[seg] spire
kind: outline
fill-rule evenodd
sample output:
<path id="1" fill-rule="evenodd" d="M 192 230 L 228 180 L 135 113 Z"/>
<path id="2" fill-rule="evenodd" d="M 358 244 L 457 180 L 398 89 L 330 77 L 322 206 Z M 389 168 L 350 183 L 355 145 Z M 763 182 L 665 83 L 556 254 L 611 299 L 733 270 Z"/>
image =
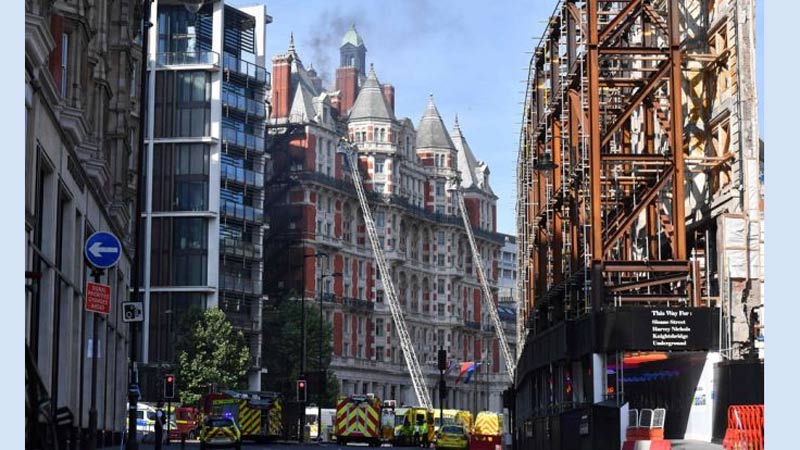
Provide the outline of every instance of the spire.
<path id="1" fill-rule="evenodd" d="M 393 119 L 393 115 L 388 107 L 376 74 L 374 70 L 374 66 L 370 63 L 370 69 L 367 78 L 359 92 L 349 116 L 349 120 L 368 118 Z"/>
<path id="2" fill-rule="evenodd" d="M 433 94 L 430 94 L 429 100 L 422 118 L 419 124 L 416 141 L 416 146 L 418 149 L 425 148 L 429 148 L 455 150 L 454 145 L 447 131 L 434 102 Z"/>
<path id="3" fill-rule="evenodd" d="M 456 113 L 454 123 L 454 130 L 456 130 L 460 131 L 460 127 L 458 119 L 458 115 Z"/>
<path id="4" fill-rule="evenodd" d="M 344 35 L 340 44 L 340 48 L 346 45 L 346 44 L 350 44 L 356 47 L 364 46 L 363 40 L 358 33 L 356 29 L 355 24 L 352 24 L 350 28 Z"/>
<path id="5" fill-rule="evenodd" d="M 295 45 L 294 41 L 293 32 L 290 32 L 290 38 L 288 50 L 290 53 L 294 53 L 295 51 Z"/>

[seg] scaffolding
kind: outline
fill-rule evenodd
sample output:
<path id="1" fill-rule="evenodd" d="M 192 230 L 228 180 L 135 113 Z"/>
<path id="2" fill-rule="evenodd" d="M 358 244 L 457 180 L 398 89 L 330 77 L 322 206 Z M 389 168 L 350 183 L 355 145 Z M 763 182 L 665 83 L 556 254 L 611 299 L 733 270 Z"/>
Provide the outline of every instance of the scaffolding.
<path id="1" fill-rule="evenodd" d="M 681 87 L 682 53 L 680 48 L 678 0 L 583 1 L 569 0 L 559 2 L 533 55 L 529 69 L 518 163 L 518 222 L 521 322 L 517 325 L 536 333 L 558 322 L 616 306 L 699 306 L 701 290 L 692 288 L 700 271 L 691 269 L 687 254 L 684 203 L 684 191 L 683 128 Z"/>

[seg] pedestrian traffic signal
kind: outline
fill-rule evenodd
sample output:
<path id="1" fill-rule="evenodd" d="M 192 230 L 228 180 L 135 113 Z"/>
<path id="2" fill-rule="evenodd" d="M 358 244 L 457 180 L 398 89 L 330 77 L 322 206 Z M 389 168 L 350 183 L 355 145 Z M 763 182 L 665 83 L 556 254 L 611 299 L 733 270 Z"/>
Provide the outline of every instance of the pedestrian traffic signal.
<path id="1" fill-rule="evenodd" d="M 306 402 L 307 398 L 306 387 L 306 380 L 304 379 L 300 379 L 302 380 L 297 380 L 297 401 L 304 402 Z"/>
<path id="2" fill-rule="evenodd" d="M 173 399 L 175 396 L 175 376 L 171 374 L 167 374 L 164 379 L 164 399 Z"/>

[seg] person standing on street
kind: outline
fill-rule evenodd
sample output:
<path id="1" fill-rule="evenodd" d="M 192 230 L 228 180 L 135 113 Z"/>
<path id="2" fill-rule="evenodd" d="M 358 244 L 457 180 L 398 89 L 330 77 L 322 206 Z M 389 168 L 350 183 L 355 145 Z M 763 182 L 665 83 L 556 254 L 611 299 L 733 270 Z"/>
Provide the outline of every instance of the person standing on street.
<path id="1" fill-rule="evenodd" d="M 166 418 L 163 409 L 163 405 L 160 401 L 157 406 L 156 416 L 154 428 L 155 434 L 155 450 L 162 450 L 163 430 Z"/>

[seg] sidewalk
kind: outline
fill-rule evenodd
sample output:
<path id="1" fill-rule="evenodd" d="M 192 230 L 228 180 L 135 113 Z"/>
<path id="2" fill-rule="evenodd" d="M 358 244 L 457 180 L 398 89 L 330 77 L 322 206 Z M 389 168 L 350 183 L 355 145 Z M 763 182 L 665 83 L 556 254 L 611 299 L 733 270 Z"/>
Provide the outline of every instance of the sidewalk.
<path id="1" fill-rule="evenodd" d="M 672 448 L 674 450 L 721 450 L 723 449 L 722 445 L 700 441 L 684 440 L 671 440 Z"/>

